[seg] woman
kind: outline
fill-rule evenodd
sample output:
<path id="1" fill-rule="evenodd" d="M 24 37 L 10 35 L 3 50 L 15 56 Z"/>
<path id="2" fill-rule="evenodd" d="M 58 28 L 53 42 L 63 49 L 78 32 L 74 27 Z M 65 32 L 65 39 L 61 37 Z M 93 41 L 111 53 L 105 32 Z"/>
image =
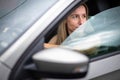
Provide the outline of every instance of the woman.
<path id="1" fill-rule="evenodd" d="M 81 4 L 79 7 L 74 10 L 71 14 L 67 16 L 67 18 L 62 21 L 58 28 L 57 34 L 48 42 L 48 44 L 45 43 L 44 46 L 46 48 L 55 47 L 61 44 L 73 31 L 85 22 L 86 22 L 86 21 L 88 17 L 88 6 L 87 8 L 86 4 Z"/>

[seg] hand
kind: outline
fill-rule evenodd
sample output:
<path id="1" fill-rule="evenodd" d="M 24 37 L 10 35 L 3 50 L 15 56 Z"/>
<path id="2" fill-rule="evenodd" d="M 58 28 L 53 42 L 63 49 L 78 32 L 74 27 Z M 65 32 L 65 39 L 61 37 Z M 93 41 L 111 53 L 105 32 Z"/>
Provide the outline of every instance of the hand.
<path id="1" fill-rule="evenodd" d="M 52 48 L 60 46 L 58 45 L 46 43 L 44 43 L 44 48 Z"/>

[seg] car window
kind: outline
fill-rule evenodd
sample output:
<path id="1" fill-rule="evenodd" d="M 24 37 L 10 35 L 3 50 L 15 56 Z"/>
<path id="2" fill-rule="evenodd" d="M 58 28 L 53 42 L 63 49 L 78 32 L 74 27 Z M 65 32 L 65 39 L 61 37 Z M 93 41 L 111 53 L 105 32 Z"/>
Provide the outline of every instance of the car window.
<path id="1" fill-rule="evenodd" d="M 0 18 L 4 17 L 6 15 L 17 7 L 24 3 L 26 0 L 9 0 L 11 1 L 4 0 L 0 0 Z"/>
<path id="2" fill-rule="evenodd" d="M 9 1 L 9 3 L 13 3 L 9 5 L 0 5 L 0 56 L 2 52 L 3 51 L 9 46 L 18 38 L 28 29 L 29 29 L 30 26 L 39 18 L 50 8 L 56 3 L 59 1 L 57 0 L 15 0 L 17 1 L 11 0 L 12 2 Z M 4 0 L 1 0 L 0 3 L 0 4 L 5 3 L 3 4 L 8 4 L 8 1 Z"/>
<path id="3" fill-rule="evenodd" d="M 64 47 L 79 51 L 87 54 L 92 57 L 100 55 L 105 54 L 119 50 L 120 50 L 120 15 L 119 17 L 120 13 L 120 6 L 114 8 L 112 8 L 99 13 L 94 16 L 93 16 L 87 21 L 72 33 L 61 45 L 61 47 L 65 46 Z"/>

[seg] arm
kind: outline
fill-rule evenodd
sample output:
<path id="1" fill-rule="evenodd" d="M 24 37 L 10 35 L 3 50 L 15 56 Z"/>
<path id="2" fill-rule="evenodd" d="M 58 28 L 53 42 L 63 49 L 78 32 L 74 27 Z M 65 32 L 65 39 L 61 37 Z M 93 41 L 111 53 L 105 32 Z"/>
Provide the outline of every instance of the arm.
<path id="1" fill-rule="evenodd" d="M 57 39 L 57 35 L 55 35 L 48 43 L 44 43 L 44 48 L 50 48 L 57 47 L 60 46 L 55 44 Z"/>
<path id="2" fill-rule="evenodd" d="M 59 45 L 52 44 L 46 43 L 44 43 L 44 48 L 49 48 L 58 47 Z"/>

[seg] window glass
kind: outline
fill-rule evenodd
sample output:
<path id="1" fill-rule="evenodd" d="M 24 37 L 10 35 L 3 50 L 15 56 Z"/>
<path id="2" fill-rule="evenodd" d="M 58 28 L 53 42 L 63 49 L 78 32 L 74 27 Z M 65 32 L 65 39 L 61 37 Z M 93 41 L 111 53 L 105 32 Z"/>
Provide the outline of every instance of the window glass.
<path id="1" fill-rule="evenodd" d="M 96 56 L 100 55 L 105 54 L 119 50 L 120 50 L 120 6 L 117 7 L 109 9 L 97 14 L 94 16 L 93 16 L 87 21 L 72 33 L 61 45 L 61 46 L 65 46 L 64 47 L 79 51 L 83 53 L 85 53 L 91 57 L 92 56 Z"/>
<path id="2" fill-rule="evenodd" d="M 8 0 L 10 1 L 6 0 L 0 0 L 0 18 L 3 17 L 13 10 L 17 7 L 19 6 L 27 0 Z"/>
<path id="3" fill-rule="evenodd" d="M 0 4 L 8 4 L 6 5 L 0 5 L 0 53 L 6 49 L 11 44 L 21 35 L 38 19 L 39 18 L 51 7 L 57 2 L 59 1 L 57 0 L 11 0 L 11 3 L 10 1 L 2 0 L 0 2 Z"/>

